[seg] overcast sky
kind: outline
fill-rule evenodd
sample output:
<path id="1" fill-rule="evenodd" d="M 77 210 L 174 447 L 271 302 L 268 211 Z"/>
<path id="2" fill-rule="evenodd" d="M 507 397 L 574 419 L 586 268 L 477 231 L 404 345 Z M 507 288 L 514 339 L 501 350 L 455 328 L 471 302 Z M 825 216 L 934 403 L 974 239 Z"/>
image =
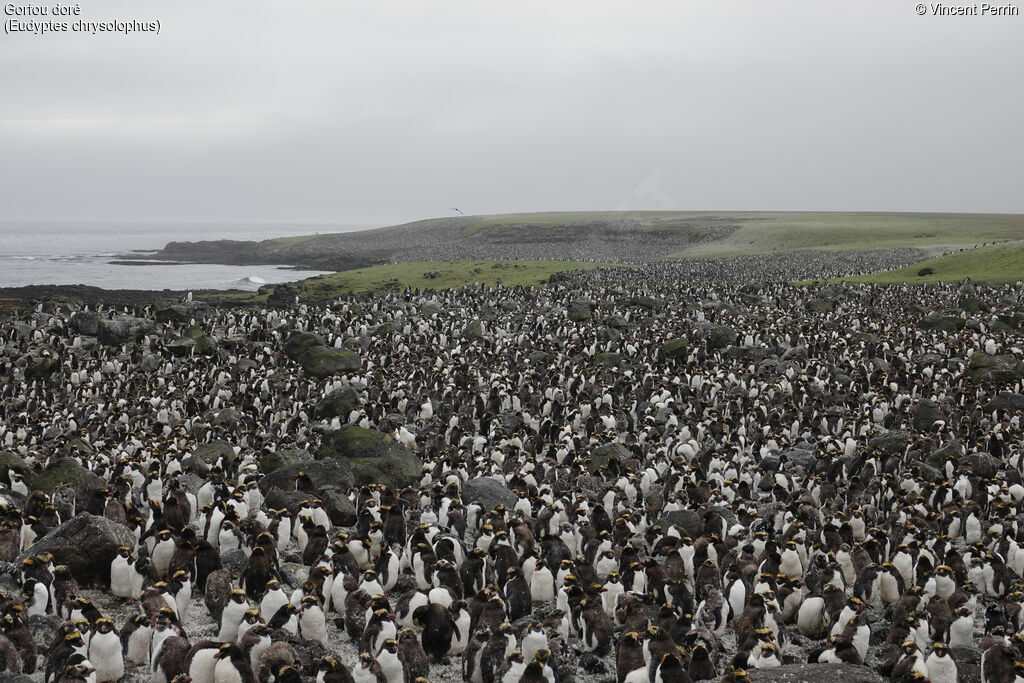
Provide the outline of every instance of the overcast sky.
<path id="1" fill-rule="evenodd" d="M 676 209 L 713 210 L 867 210 L 1024 212 L 1024 17 L 918 17 L 913 0 L 786 1 L 583 1 L 380 0 L 212 1 L 82 0 L 82 20 L 160 19 L 160 35 L 0 35 L 0 220 L 304 221 L 390 222 L 450 214 L 451 206 L 470 214 L 547 210 Z"/>

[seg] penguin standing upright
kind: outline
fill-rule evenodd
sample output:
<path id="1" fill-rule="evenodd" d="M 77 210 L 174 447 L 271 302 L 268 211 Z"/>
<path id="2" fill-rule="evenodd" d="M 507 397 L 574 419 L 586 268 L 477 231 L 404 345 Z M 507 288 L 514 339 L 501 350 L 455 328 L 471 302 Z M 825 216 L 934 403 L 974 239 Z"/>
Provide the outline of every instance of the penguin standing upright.
<path id="1" fill-rule="evenodd" d="M 235 589 L 230 592 L 230 597 L 221 614 L 221 624 L 218 636 L 219 640 L 226 643 L 231 643 L 235 641 L 238 635 L 238 629 L 248 605 L 245 592 L 240 589 Z"/>
<path id="2" fill-rule="evenodd" d="M 138 599 L 141 594 L 142 582 L 136 582 L 135 577 L 139 575 L 134 568 L 135 560 L 131 556 L 131 548 L 124 546 L 117 548 L 117 554 L 111 563 L 110 574 L 110 590 L 114 597 L 125 599 Z"/>
<path id="3" fill-rule="evenodd" d="M 122 645 L 126 664 L 131 663 L 138 667 L 146 665 L 148 661 L 150 643 L 152 636 L 152 629 L 150 619 L 146 614 L 136 614 L 131 617 L 122 628 L 120 632 Z"/>
<path id="4" fill-rule="evenodd" d="M 326 617 L 319 601 L 315 595 L 310 595 L 303 598 L 300 613 L 298 626 L 301 637 L 307 640 L 319 642 L 326 648 L 327 644 Z"/>
<path id="5" fill-rule="evenodd" d="M 238 646 L 232 643 L 224 643 L 214 657 L 218 660 L 215 669 L 215 682 L 220 683 L 245 683 L 254 679 L 250 663 Z"/>
<path id="6" fill-rule="evenodd" d="M 88 657 L 95 669 L 97 681 L 117 681 L 124 675 L 125 665 L 121 641 L 112 620 L 108 618 L 97 619 L 88 647 Z"/>
<path id="7" fill-rule="evenodd" d="M 422 627 L 421 640 L 422 648 L 435 662 L 439 662 L 447 655 L 451 648 L 456 629 L 456 625 L 450 612 L 450 608 L 446 608 L 442 605 L 433 603 L 418 607 L 413 613 L 413 623 L 418 627 Z"/>

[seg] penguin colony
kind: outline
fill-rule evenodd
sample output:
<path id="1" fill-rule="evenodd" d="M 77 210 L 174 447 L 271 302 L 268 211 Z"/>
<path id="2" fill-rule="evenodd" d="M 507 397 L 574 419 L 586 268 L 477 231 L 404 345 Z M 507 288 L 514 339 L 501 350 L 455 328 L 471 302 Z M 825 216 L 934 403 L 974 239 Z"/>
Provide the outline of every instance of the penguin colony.
<path id="1" fill-rule="evenodd" d="M 79 681 L 397 683 L 432 681 L 502 682 L 738 680 L 791 662 L 865 664 L 892 681 L 978 679 L 991 683 L 1024 680 L 1024 531 L 1018 524 L 1024 493 L 1021 471 L 1020 292 L 1013 286 L 821 287 L 679 283 L 671 267 L 647 266 L 628 275 L 610 270 L 568 275 L 540 289 L 466 288 L 442 293 L 398 292 L 276 310 L 206 309 L 200 325 L 221 343 L 208 355 L 168 353 L 163 346 L 196 321 L 163 324 L 135 344 L 111 348 L 73 330 L 66 307 L 47 303 L 24 321 L 5 322 L 0 443 L 25 469 L 8 466 L 1 492 L 0 670 L 52 683 Z M 388 433 L 423 460 L 422 474 L 399 489 L 362 481 L 347 491 L 352 523 L 337 526 L 309 473 L 299 472 L 284 485 L 290 505 L 273 508 L 260 484 L 262 458 L 284 448 L 316 450 L 324 433 L 349 423 Z M 99 586 L 33 545 L 83 509 L 125 526 L 134 541 L 93 560 L 111 579 Z M 361 369 L 320 379 L 307 376 L 281 349 L 296 332 L 316 332 L 328 345 L 359 350 Z M 82 501 L 66 485 L 49 494 L 28 487 L 35 474 L 60 457 L 72 457 L 105 483 Z M 316 419 L 315 402 L 345 385 L 358 393 L 358 405 L 346 416 Z M 193 450 L 219 438 L 234 444 L 233 452 L 194 475 Z M 946 311 L 947 331 L 916 326 L 927 311 Z M 26 376 L 43 356 L 60 361 L 49 377 Z M 473 320 L 484 321 L 479 339 L 462 334 Z M 995 364 L 1001 372 L 979 376 L 977 368 Z M 467 496 L 475 487 L 501 494 Z M 242 553 L 240 571 L 227 562 Z"/>

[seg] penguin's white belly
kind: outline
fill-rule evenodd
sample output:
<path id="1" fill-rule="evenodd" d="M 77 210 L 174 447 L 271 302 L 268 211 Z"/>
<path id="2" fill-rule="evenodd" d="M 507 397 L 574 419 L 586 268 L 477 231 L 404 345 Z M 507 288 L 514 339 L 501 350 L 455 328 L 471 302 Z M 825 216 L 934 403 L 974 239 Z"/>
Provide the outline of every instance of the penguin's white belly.
<path id="1" fill-rule="evenodd" d="M 192 659 L 189 667 L 188 674 L 191 678 L 193 683 L 213 683 L 215 679 L 215 670 L 218 660 L 214 659 L 214 655 L 218 652 L 218 648 L 206 648 L 196 652 Z"/>

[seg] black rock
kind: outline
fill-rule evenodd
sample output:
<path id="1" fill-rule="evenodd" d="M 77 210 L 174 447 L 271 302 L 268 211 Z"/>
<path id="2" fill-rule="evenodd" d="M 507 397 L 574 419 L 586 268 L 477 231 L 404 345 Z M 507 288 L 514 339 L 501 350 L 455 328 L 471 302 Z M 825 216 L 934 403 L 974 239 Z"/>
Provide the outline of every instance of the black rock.
<path id="1" fill-rule="evenodd" d="M 48 553 L 54 555 L 54 565 L 66 564 L 82 587 L 92 585 L 109 587 L 111 562 L 116 555 L 118 546 L 135 546 L 134 535 L 127 527 L 108 519 L 83 512 L 54 529 L 27 549 L 18 559 L 19 563 L 25 557 Z"/>
<path id="2" fill-rule="evenodd" d="M 347 385 L 331 392 L 316 404 L 314 415 L 317 419 L 330 419 L 334 417 L 339 417 L 347 421 L 349 414 L 359 406 L 359 395 L 354 389 Z"/>
<path id="3" fill-rule="evenodd" d="M 503 503 L 509 509 L 519 500 L 516 494 L 499 482 L 489 477 L 479 477 L 465 482 L 462 489 L 462 496 L 466 503 L 478 503 L 486 510 L 492 510 Z"/>
<path id="4" fill-rule="evenodd" d="M 917 430 L 926 432 L 932 430 L 935 422 L 940 420 L 944 420 L 945 417 L 939 404 L 929 399 L 920 399 L 914 409 L 912 426 Z"/>
<path id="5" fill-rule="evenodd" d="M 267 494 L 274 489 L 281 489 L 287 491 L 294 491 L 296 475 L 301 471 L 308 475 L 315 489 L 324 486 L 331 486 L 344 490 L 350 489 L 353 483 L 351 468 L 344 462 L 329 460 L 314 460 L 283 466 L 275 469 L 260 480 L 259 484 L 260 490 Z M 308 499 L 310 494 L 305 494 Z"/>
<path id="6" fill-rule="evenodd" d="M 353 484 L 357 486 L 367 484 L 380 483 L 392 488 L 401 488 L 414 482 L 422 475 L 423 462 L 389 434 L 351 425 L 342 429 L 326 433 L 316 454 L 318 460 L 332 460 L 347 464 L 351 471 Z"/>

